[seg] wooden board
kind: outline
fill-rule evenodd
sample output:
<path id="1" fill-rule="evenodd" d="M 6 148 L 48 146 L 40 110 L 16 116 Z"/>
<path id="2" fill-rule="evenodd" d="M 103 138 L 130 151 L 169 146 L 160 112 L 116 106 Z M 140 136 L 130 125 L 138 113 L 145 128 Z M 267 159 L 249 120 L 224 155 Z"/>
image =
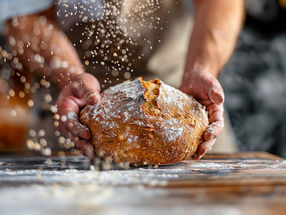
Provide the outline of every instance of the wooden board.
<path id="1" fill-rule="evenodd" d="M 174 168 L 179 177 L 175 179 L 171 179 L 168 183 L 169 187 L 217 186 L 230 186 L 251 185 L 255 186 L 260 185 L 286 185 L 286 161 L 280 157 L 263 152 L 253 152 L 249 153 L 239 153 L 231 155 L 209 155 L 200 161 L 196 162 L 197 161 L 188 160 L 180 164 L 179 163 L 179 168 Z"/>
<path id="2" fill-rule="evenodd" d="M 286 161 L 276 156 L 262 152 L 254 152 L 250 153 L 239 153 L 231 155 L 208 155 L 203 159 L 199 161 L 187 160 L 175 165 L 161 166 L 158 168 L 149 169 L 149 167 L 135 168 L 129 170 L 119 171 L 117 170 L 119 174 L 125 175 L 131 178 L 138 174 L 146 175 L 149 180 L 163 181 L 168 183 L 162 183 L 170 187 L 194 187 L 201 186 L 205 187 L 214 186 L 233 186 L 250 185 L 254 186 L 261 185 L 286 185 Z M 0 164 L 0 170 L 7 170 L 0 173 L 0 179 L 3 183 L 3 178 L 10 171 L 14 172 L 13 178 L 9 177 L 6 181 L 8 184 L 10 179 L 14 182 L 20 183 L 30 183 L 37 182 L 33 176 L 34 173 L 26 172 L 24 177 L 22 177 L 20 170 L 32 170 L 37 174 L 47 175 L 44 182 L 49 184 L 49 177 L 60 174 L 59 172 L 70 169 L 89 171 L 90 167 L 90 163 L 88 159 L 84 157 L 66 157 L 62 158 L 56 157 L 51 157 L 50 162 L 46 162 L 47 158 L 30 156 L 24 157 L 11 157 L 6 157 L 1 159 Z M 63 178 L 62 182 L 69 182 L 69 176 Z M 51 171 L 48 175 L 45 171 Z M 101 174 L 109 174 L 106 171 Z M 142 181 L 140 177 L 138 181 Z M 38 182 L 44 181 L 40 179 Z M 127 183 L 126 185 L 133 185 Z M 31 178 L 27 177 L 28 174 Z M 151 183 L 153 187 L 155 185 Z M 147 181 L 145 184 L 148 185 Z"/>
<path id="3" fill-rule="evenodd" d="M 286 210 L 286 161 L 271 154 L 260 152 L 253 152 L 249 153 L 241 153 L 230 155 L 209 155 L 199 161 L 193 161 L 189 160 L 176 165 L 164 166 L 155 169 L 143 168 L 127 170 L 118 170 L 94 172 L 89 170 L 87 159 L 67 157 L 64 162 L 59 158 L 53 158 L 54 163 L 47 165 L 45 159 L 32 157 L 24 158 L 7 156 L 0 161 L 0 197 L 0 214 L 38 214 L 116 214 L 120 215 L 133 214 L 140 215 L 151 214 L 178 215 L 182 214 L 235 215 L 251 215 L 255 214 L 264 215 L 284 215 Z M 77 169 L 69 171 L 69 166 Z"/>

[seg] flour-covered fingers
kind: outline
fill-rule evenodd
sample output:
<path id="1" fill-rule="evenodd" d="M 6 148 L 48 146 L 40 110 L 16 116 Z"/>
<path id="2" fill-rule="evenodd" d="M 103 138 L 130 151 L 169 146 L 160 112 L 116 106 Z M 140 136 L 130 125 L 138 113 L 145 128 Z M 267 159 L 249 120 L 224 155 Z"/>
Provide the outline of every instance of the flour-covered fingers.
<path id="1" fill-rule="evenodd" d="M 207 152 L 208 151 L 210 151 L 211 150 L 213 145 L 215 144 L 216 140 L 217 139 L 211 139 L 213 140 L 206 141 L 200 144 L 200 145 L 197 151 L 192 157 L 193 160 L 198 160 L 202 158 Z"/>
<path id="2" fill-rule="evenodd" d="M 78 149 L 82 151 L 84 155 L 88 157 L 89 159 L 93 160 L 95 157 L 95 153 L 94 148 L 92 144 L 84 140 L 83 140 L 76 138 L 74 139 L 75 147 Z"/>

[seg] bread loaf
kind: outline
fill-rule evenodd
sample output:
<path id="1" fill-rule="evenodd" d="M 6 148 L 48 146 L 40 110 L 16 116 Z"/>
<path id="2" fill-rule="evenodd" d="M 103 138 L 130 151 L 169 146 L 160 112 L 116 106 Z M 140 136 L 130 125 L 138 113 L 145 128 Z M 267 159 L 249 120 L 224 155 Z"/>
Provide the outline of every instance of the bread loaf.
<path id="1" fill-rule="evenodd" d="M 157 79 L 147 82 L 143 81 L 141 77 L 132 81 L 128 81 L 109 88 L 102 93 L 100 103 L 94 106 L 87 106 L 81 111 L 80 120 L 91 130 L 92 136 L 92 140 L 97 156 L 104 158 L 110 157 L 116 162 L 128 162 L 132 165 L 138 166 L 143 165 L 170 164 L 176 163 L 185 160 L 195 153 L 202 138 L 204 132 L 209 124 L 207 112 L 203 106 L 193 98 L 170 86 Z"/>

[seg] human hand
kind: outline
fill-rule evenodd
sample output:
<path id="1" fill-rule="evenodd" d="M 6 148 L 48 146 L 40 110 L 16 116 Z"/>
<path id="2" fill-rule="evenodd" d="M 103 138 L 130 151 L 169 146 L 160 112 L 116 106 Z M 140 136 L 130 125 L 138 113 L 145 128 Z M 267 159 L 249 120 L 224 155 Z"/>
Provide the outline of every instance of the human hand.
<path id="1" fill-rule="evenodd" d="M 91 135 L 89 129 L 84 125 L 79 122 L 78 117 L 80 111 L 83 106 L 88 105 L 93 105 L 100 101 L 100 86 L 98 80 L 92 75 L 87 73 L 83 73 L 79 75 L 74 77 L 61 91 L 56 103 L 57 112 L 60 116 L 58 130 L 63 133 L 64 136 L 74 142 L 76 148 L 82 151 L 85 155 L 91 159 L 95 158 L 94 157 L 94 150 L 93 146 L 89 142 Z"/>
<path id="2" fill-rule="evenodd" d="M 224 125 L 224 118 L 223 114 L 224 110 L 223 104 L 224 100 L 224 93 L 222 88 L 219 82 L 216 77 L 206 71 L 195 71 L 193 72 L 185 72 L 181 86 L 178 88 L 183 92 L 192 96 L 199 101 L 202 105 L 206 106 L 209 116 L 209 121 L 210 125 L 206 130 L 203 137 L 203 141 L 200 145 L 196 153 L 191 157 L 195 160 L 202 158 L 212 147 L 215 142 L 217 137 L 223 129 Z"/>

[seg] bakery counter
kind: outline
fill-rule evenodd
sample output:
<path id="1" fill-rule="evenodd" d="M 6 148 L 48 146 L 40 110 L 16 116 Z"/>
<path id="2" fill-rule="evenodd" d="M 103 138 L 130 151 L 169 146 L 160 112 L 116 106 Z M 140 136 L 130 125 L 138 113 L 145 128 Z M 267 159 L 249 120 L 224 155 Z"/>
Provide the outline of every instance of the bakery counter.
<path id="1" fill-rule="evenodd" d="M 229 155 L 208 155 L 203 159 L 199 161 L 188 160 L 175 165 L 154 167 L 134 168 L 127 170 L 118 169 L 108 170 L 98 170 L 90 164 L 89 160 L 84 157 L 66 157 L 62 158 L 56 157 L 46 158 L 31 156 L 18 156 L 2 155 L 0 162 L 0 214 L 116 214 L 212 214 L 236 215 L 243 214 L 272 214 L 279 215 L 285 214 L 286 208 L 286 161 L 276 156 L 261 152 L 246 152 Z"/>

